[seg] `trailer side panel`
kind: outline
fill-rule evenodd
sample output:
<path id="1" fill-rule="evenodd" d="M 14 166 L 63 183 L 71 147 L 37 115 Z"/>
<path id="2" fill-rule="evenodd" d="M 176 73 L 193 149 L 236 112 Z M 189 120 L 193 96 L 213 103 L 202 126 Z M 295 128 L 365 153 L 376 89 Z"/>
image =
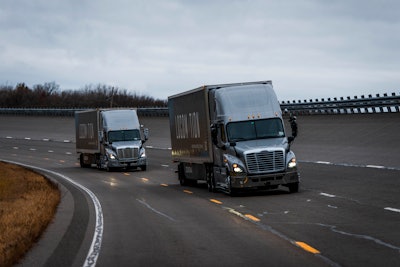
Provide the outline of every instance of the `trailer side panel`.
<path id="1" fill-rule="evenodd" d="M 168 99 L 170 127 L 171 134 L 172 156 L 174 161 L 193 163 L 200 163 L 213 162 L 212 148 L 210 130 L 210 123 L 208 105 L 208 95 L 206 87 L 202 87 L 186 93 L 172 96 Z"/>

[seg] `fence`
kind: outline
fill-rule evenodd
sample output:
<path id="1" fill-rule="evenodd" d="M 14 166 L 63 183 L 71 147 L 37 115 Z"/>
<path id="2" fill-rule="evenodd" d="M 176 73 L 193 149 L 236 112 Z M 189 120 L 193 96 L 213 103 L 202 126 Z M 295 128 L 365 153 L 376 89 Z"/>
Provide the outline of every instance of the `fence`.
<path id="1" fill-rule="evenodd" d="M 385 93 L 382 97 L 378 94 L 374 96 L 370 95 L 368 97 L 362 96 L 359 99 L 356 95 L 354 98 L 347 97 L 345 100 L 342 96 L 339 100 L 337 98 L 320 99 L 299 101 L 283 101 L 281 104 L 282 111 L 287 111 L 297 115 L 330 114 L 347 114 L 370 113 L 387 113 L 400 112 L 400 96 L 393 93 L 389 96 Z M 0 108 L 0 114 L 13 115 L 35 115 L 58 116 L 73 116 L 76 111 L 88 110 L 87 108 L 65 109 L 26 108 Z M 156 108 L 138 108 L 137 111 L 139 116 L 168 116 L 168 109 L 164 107 Z"/>
<path id="2" fill-rule="evenodd" d="M 289 101 L 281 103 L 281 109 L 299 115 L 326 114 L 344 114 L 367 113 L 385 113 L 400 112 L 400 96 L 393 93 L 390 97 L 385 93 L 382 97 L 378 94 L 375 96 L 370 95 L 366 98 L 363 94 L 359 99 L 356 95 L 354 98 L 347 97 L 345 100 L 342 96 L 340 99 L 335 98 L 331 99 L 332 98 L 317 100 L 319 99 L 312 100 L 296 101 L 292 101 L 292 103 Z"/>

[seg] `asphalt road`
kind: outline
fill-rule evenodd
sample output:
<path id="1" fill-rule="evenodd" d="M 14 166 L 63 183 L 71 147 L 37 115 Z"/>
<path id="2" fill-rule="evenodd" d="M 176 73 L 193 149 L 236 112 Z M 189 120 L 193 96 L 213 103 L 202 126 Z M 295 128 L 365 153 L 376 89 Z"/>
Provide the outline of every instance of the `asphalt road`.
<path id="1" fill-rule="evenodd" d="M 293 147 L 300 164 L 302 182 L 299 194 L 290 194 L 284 189 L 268 193 L 248 194 L 232 197 L 219 193 L 209 193 L 204 184 L 193 187 L 180 187 L 175 171 L 176 167 L 171 161 L 169 147 L 169 127 L 167 118 L 142 118 L 142 122 L 150 129 L 150 140 L 146 143 L 149 162 L 148 171 L 110 172 L 79 168 L 74 143 L 74 124 L 72 118 L 22 117 L 0 116 L 0 159 L 25 164 L 40 171 L 59 183 L 64 196 L 54 222 L 47 230 L 44 236 L 20 264 L 24 266 L 78 266 L 95 264 L 99 266 L 244 266 L 385 266 L 400 266 L 400 165 L 399 146 L 400 114 L 378 114 L 373 115 L 311 116 L 298 117 L 299 135 Z"/>

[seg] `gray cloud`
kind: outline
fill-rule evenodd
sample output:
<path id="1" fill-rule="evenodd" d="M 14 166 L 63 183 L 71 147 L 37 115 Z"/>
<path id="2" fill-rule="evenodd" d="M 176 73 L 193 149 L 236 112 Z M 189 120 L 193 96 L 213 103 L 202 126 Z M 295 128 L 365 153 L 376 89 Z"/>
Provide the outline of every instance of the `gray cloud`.
<path id="1" fill-rule="evenodd" d="M 160 98 L 206 84 L 249 81 L 269 79 L 273 80 L 279 98 L 285 100 L 340 96 L 399 91 L 400 39 L 400 20 L 396 13 L 400 6 L 397 1 L 324 1 L 320 0 L 286 1 L 132 1 L 87 1 L 27 1 L 4 0 L 0 4 L 0 61 L 0 83 L 12 83 L 25 82 L 30 85 L 52 81 L 59 83 L 62 89 L 80 88 L 89 83 L 105 83 Z"/>

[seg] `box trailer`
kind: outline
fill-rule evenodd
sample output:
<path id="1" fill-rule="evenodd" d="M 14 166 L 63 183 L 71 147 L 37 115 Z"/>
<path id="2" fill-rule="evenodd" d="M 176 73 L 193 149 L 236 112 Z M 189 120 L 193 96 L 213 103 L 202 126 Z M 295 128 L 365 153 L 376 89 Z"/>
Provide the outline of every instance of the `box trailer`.
<path id="1" fill-rule="evenodd" d="M 76 145 L 76 150 L 79 155 L 80 167 L 90 167 L 93 163 L 99 168 L 109 170 L 116 168 L 135 168 L 140 167 L 142 171 L 147 169 L 147 160 L 145 150 L 143 146 L 148 137 L 148 130 L 141 126 L 135 109 L 97 109 L 93 110 L 81 111 L 75 113 Z"/>
<path id="2" fill-rule="evenodd" d="M 241 190 L 252 189 L 262 190 L 274 189 L 281 185 L 289 188 L 290 192 L 298 192 L 300 177 L 297 168 L 297 163 L 294 152 L 289 148 L 297 133 L 297 126 L 295 120 L 291 117 L 292 136 L 288 137 L 285 131 L 281 109 L 270 80 L 257 82 L 210 85 L 206 85 L 201 87 L 168 97 L 168 104 L 172 152 L 172 160 L 178 163 L 178 176 L 181 186 L 202 180 L 206 181 L 210 191 L 222 190 L 231 194 Z"/>

